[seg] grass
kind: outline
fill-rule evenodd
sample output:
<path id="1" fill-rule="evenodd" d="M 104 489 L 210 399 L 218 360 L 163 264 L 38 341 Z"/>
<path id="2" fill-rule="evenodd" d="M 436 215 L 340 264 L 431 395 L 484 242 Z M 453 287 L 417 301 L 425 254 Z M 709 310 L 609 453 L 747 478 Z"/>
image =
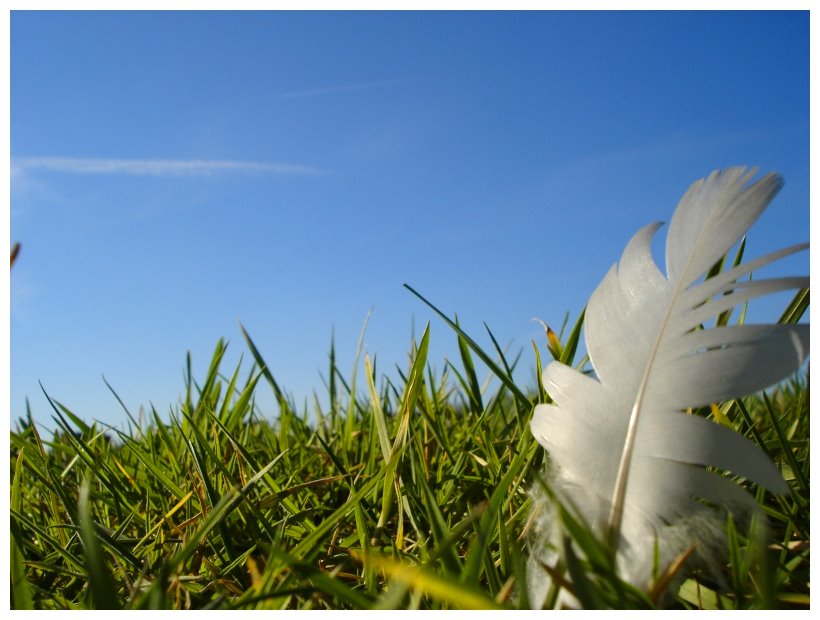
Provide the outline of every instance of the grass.
<path id="1" fill-rule="evenodd" d="M 198 382 L 191 374 L 189 357 L 184 399 L 166 419 L 153 409 L 144 417 L 128 416 L 126 432 L 86 422 L 64 405 L 49 397 L 56 434 L 43 437 L 29 409 L 11 433 L 11 602 L 14 609 L 417 609 L 530 608 L 526 574 L 530 490 L 544 467 L 545 455 L 528 430 L 533 405 L 548 398 L 542 389 L 531 395 L 512 379 L 517 360 L 507 360 L 488 329 L 495 351 L 487 353 L 444 314 L 458 340 L 460 357 L 435 373 L 427 359 L 429 328 L 411 345 L 406 366 L 397 370 L 397 382 L 378 374 L 374 359 L 358 357 L 348 378 L 340 369 L 331 343 L 326 389 L 328 406 L 299 412 L 275 380 L 249 335 L 244 335 L 254 363 L 246 374 L 238 367 L 223 374 L 224 342 L 218 342 L 207 374 Z M 700 411 L 758 441 L 780 467 L 793 493 L 781 498 L 751 487 L 768 518 L 745 529 L 728 522 L 729 542 L 722 580 L 694 573 L 681 583 L 673 566 L 648 594 L 619 581 L 606 548 L 563 507 L 559 513 L 566 543 L 562 564 L 549 570 L 586 607 L 809 608 L 809 384 L 807 371 L 770 392 Z M 578 366 L 586 360 L 575 360 L 582 317 L 571 327 L 533 347 L 538 370 L 542 355 Z M 280 409 L 275 421 L 254 404 L 261 390 L 272 390 Z M 781 320 L 798 321 L 808 306 L 808 291 L 796 298 Z M 493 383 L 481 382 L 479 366 L 489 367 Z"/>

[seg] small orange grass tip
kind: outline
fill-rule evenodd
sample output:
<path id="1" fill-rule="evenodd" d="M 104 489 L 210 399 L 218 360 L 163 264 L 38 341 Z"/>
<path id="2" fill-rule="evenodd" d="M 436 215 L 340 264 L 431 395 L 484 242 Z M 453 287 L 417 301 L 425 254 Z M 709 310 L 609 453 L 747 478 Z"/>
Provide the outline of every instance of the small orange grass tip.
<path id="1" fill-rule="evenodd" d="M 562 346 L 558 337 L 554 331 L 542 320 L 536 317 L 533 317 L 533 321 L 540 323 L 544 329 L 548 340 L 548 349 L 555 359 L 559 359 L 562 351 Z"/>
<path id="2" fill-rule="evenodd" d="M 10 257 L 10 267 L 14 267 L 13 266 L 19 254 L 21 246 L 19 242 L 15 242 L 11 250 Z"/>

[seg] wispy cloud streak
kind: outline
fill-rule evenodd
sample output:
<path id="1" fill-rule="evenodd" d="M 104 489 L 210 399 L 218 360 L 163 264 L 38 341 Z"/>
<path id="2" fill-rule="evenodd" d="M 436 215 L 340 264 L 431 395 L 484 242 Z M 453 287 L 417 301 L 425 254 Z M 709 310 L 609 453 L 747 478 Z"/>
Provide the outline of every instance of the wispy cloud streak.
<path id="1" fill-rule="evenodd" d="M 118 174 L 144 176 L 157 176 L 208 175 L 222 173 L 247 172 L 256 172 L 280 174 L 314 175 L 326 173 L 316 168 L 294 164 L 265 162 L 222 160 L 203 160 L 127 159 L 48 157 L 12 158 L 12 170 L 43 170 L 79 174 Z"/>
<path id="2" fill-rule="evenodd" d="M 280 93 L 279 99 L 297 99 L 351 92 L 375 89 L 406 84 L 415 80 L 409 79 L 396 79 L 392 80 L 387 80 L 325 87 Z"/>

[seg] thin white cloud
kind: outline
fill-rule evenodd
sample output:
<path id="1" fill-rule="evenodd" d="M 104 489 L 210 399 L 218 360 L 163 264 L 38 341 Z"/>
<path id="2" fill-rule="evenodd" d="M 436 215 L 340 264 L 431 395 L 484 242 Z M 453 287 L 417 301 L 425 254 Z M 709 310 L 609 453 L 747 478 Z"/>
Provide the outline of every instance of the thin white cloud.
<path id="1" fill-rule="evenodd" d="M 396 79 L 392 80 L 388 80 L 333 86 L 286 92 L 278 94 L 280 99 L 296 99 L 327 95 L 375 89 L 405 84 L 412 81 L 411 79 Z"/>
<path id="2" fill-rule="evenodd" d="M 247 161 L 223 160 L 204 160 L 128 159 L 48 157 L 24 157 L 12 159 L 12 170 L 16 173 L 26 170 L 42 170 L 78 174 L 114 174 L 160 176 L 205 175 L 238 172 L 256 172 L 280 174 L 313 175 L 326 173 L 316 168 L 294 164 Z"/>

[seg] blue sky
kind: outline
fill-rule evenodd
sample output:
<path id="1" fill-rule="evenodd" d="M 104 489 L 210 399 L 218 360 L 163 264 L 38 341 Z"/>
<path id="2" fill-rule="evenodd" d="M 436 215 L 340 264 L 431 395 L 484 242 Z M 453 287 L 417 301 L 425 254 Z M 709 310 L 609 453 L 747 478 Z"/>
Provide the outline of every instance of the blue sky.
<path id="1" fill-rule="evenodd" d="M 401 285 L 407 282 L 460 322 L 482 345 L 491 348 L 484 321 L 513 356 L 522 349 L 520 381 L 534 383 L 531 339 L 543 347 L 544 335 L 534 316 L 557 328 L 568 311 L 573 320 L 635 230 L 654 220 L 667 220 L 688 184 L 716 168 L 741 164 L 781 172 L 787 184 L 749 237 L 750 256 L 809 239 L 809 18 L 807 12 L 613 13 L 254 13 L 14 12 L 11 17 L 11 238 L 23 244 L 10 284 L 12 420 L 23 416 L 28 395 L 35 419 L 49 426 L 51 413 L 37 383 L 85 419 L 122 425 L 125 417 L 101 379 L 104 374 L 133 412 L 150 403 L 165 414 L 182 393 L 186 351 L 192 353 L 195 375 L 202 378 L 218 338 L 231 341 L 224 372 L 248 354 L 237 324 L 246 326 L 280 384 L 302 405 L 313 389 L 322 392 L 332 330 L 340 368 L 349 377 L 361 324 L 374 308 L 363 343 L 382 371 L 405 365 L 413 325 L 417 333 L 431 320 L 431 361 L 437 369 L 458 356 L 453 333 Z M 782 267 L 789 273 L 807 273 L 809 256 L 801 255 Z M 774 320 L 785 299 L 752 311 Z M 276 407 L 264 398 L 259 404 L 273 416 Z"/>

